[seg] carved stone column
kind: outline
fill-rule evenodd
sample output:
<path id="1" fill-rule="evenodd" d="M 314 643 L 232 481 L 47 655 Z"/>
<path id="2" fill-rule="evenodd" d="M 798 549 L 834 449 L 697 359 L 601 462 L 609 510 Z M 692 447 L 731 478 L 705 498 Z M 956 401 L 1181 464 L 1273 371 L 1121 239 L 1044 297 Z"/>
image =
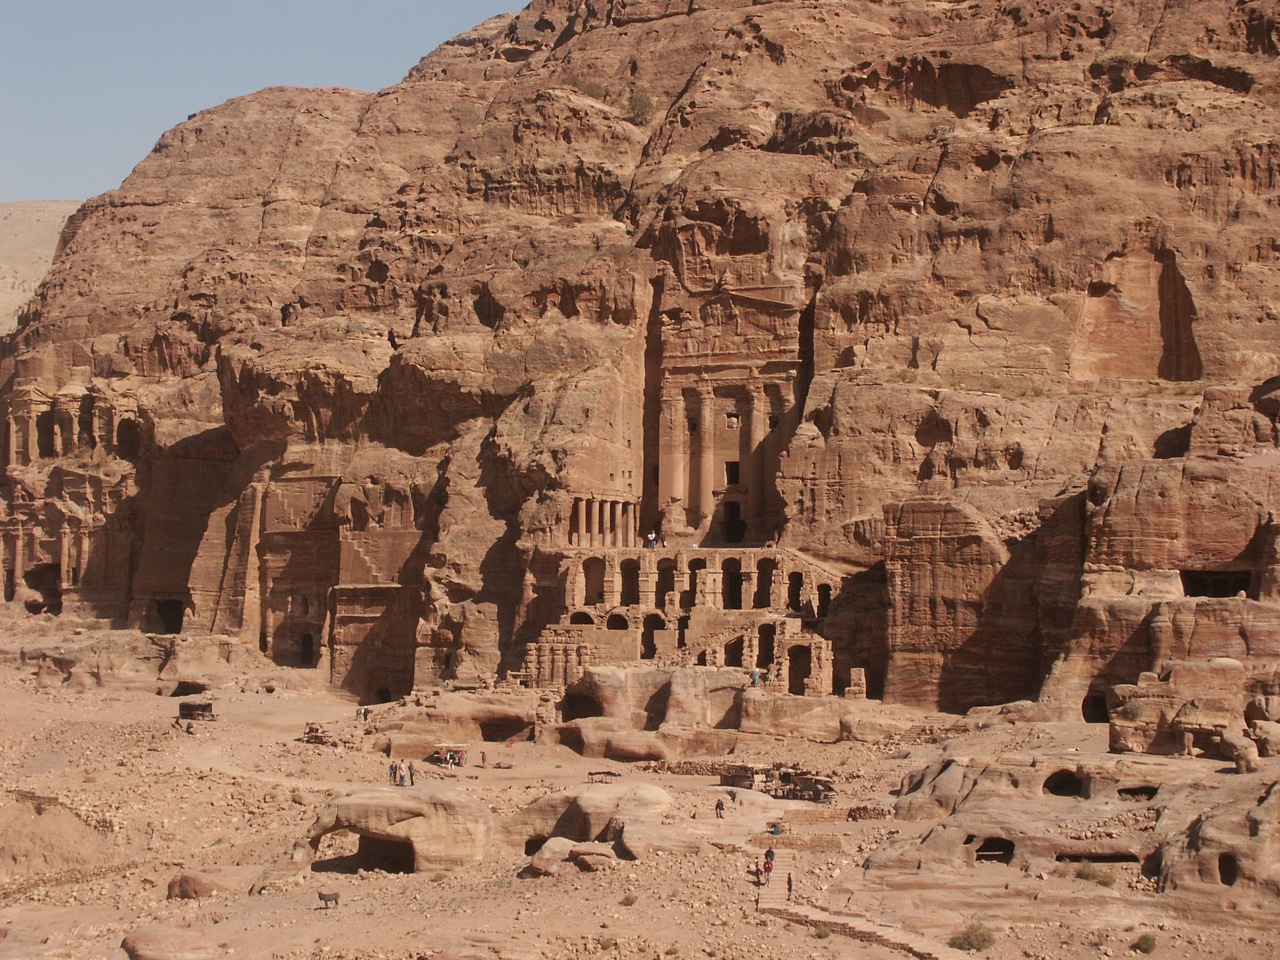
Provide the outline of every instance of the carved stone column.
<path id="1" fill-rule="evenodd" d="M 749 434 L 747 455 L 742 466 L 742 475 L 747 487 L 747 520 L 749 535 L 755 540 L 764 540 L 767 534 L 763 527 L 763 512 L 765 477 L 764 440 L 766 436 L 769 412 L 767 398 L 761 387 L 752 385 L 749 395 Z"/>
<path id="2" fill-rule="evenodd" d="M 714 395 L 710 386 L 698 390 L 698 477 L 696 509 L 704 522 L 714 514 L 714 494 L 715 428 Z"/>
<path id="3" fill-rule="evenodd" d="M 671 503 L 687 506 L 685 484 L 687 417 L 682 393 L 677 389 L 663 392 L 661 407 L 658 464 L 659 474 L 659 487 L 658 504 L 660 509 Z"/>

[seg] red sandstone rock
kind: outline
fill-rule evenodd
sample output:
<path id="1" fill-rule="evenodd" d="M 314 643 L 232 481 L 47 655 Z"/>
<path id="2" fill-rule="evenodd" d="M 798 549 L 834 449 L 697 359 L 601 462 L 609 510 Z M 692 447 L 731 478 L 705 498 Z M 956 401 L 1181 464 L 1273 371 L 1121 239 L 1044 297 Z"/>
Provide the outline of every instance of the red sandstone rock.
<path id="1" fill-rule="evenodd" d="M 858 679 L 871 697 L 952 710 L 1033 697 L 1068 716 L 1168 660 L 1237 657 L 1254 697 L 1280 644 L 1280 551 L 1273 521 L 1277 438 L 1275 229 L 1276 19 L 1256 4 L 1206 0 L 1157 17 L 1146 0 L 1103 7 L 836 3 L 537 3 L 433 51 L 401 83 L 378 94 L 274 88 L 198 114 L 165 135 L 120 189 L 90 201 L 71 220 L 54 267 L 1 352 L 8 477 L 0 520 L 12 601 L 34 612 L 67 609 L 156 631 L 239 637 L 287 667 L 318 667 L 365 702 L 390 700 L 445 679 L 568 687 L 597 666 L 642 661 L 737 670 L 737 682 L 672 681 L 665 722 L 727 728 L 748 678 L 773 698 L 841 695 Z M 838 709 L 768 705 L 758 724 L 836 738 Z M 635 728 L 653 725 L 639 676 L 606 715 Z"/>

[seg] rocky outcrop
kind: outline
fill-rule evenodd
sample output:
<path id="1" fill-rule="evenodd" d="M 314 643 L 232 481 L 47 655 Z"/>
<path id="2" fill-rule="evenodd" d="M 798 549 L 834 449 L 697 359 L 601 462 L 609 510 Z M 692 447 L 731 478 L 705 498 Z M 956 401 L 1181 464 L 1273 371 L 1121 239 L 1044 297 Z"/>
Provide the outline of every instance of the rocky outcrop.
<path id="1" fill-rule="evenodd" d="M 430 53 L 401 83 L 378 94 L 274 88 L 197 114 L 165 135 L 120 189 L 87 202 L 68 224 L 53 268 L 0 352 L 7 485 L 1 513 L 8 600 L 32 612 L 74 610 L 153 632 L 233 635 L 289 667 L 316 668 L 366 702 L 391 700 L 448 678 L 569 688 L 592 668 L 636 661 L 737 671 L 737 681 L 648 679 L 611 693 L 591 679 L 607 718 L 648 734 L 808 723 L 822 739 L 840 736 L 839 713 L 791 706 L 742 712 L 744 677 L 776 696 L 815 699 L 863 686 L 870 697 L 949 710 L 1037 697 L 1060 716 L 1103 713 L 1108 690 L 1172 661 L 1235 657 L 1260 698 L 1280 626 L 1274 508 L 1277 420 L 1274 206 L 1277 191 L 1275 18 L 1260 4 L 1209 0 L 1159 13 L 1142 0 L 1083 10 L 1065 0 L 1017 6 L 982 0 L 960 12 L 937 4 L 575 4 L 538 0 Z"/>
<path id="2" fill-rule="evenodd" d="M 492 829 L 491 817 L 487 808 L 458 789 L 439 785 L 365 790 L 334 799 L 320 811 L 305 840 L 298 843 L 287 859 L 269 870 L 255 887 L 261 889 L 289 875 L 306 872 L 325 835 L 346 829 L 360 838 L 356 859 L 366 868 L 401 872 L 448 871 L 473 865 L 485 858 Z"/>

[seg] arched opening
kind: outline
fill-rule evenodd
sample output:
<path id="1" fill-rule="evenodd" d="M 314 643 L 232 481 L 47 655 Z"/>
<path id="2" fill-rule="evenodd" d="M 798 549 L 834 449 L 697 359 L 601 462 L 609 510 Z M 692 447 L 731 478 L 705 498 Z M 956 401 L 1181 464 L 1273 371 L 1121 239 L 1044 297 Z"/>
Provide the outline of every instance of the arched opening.
<path id="1" fill-rule="evenodd" d="M 725 543 L 734 544 L 742 543 L 745 538 L 747 526 L 742 517 L 741 504 L 735 501 L 725 501 L 723 505 L 723 530 Z"/>
<path id="2" fill-rule="evenodd" d="M 379 687 L 376 691 L 372 700 L 373 703 L 385 703 L 396 699 L 389 688 L 383 687 Z"/>
<path id="3" fill-rule="evenodd" d="M 657 567 L 657 573 L 655 595 L 655 606 L 663 609 L 667 606 L 668 599 L 675 591 L 675 581 L 676 565 L 675 560 L 660 560 Z"/>
<path id="4" fill-rule="evenodd" d="M 34 614 L 45 612 L 56 615 L 60 614 L 62 610 L 61 569 L 60 564 L 38 564 L 25 572 L 24 579 L 26 586 L 40 595 L 40 599 L 28 599 L 24 605 L 27 611 Z"/>
<path id="5" fill-rule="evenodd" d="M 766 669 L 775 661 L 775 646 L 776 626 L 770 623 L 760 625 L 758 629 L 758 639 L 756 663 L 756 668 Z"/>
<path id="6" fill-rule="evenodd" d="M 133 460 L 140 456 L 142 436 L 141 427 L 137 420 L 130 418 L 124 418 L 118 422 L 116 433 L 116 454 L 120 459 Z"/>
<path id="7" fill-rule="evenodd" d="M 1090 693 L 1082 702 L 1082 715 L 1085 722 L 1098 724 L 1109 723 L 1109 714 L 1105 693 Z"/>
<path id="8" fill-rule="evenodd" d="M 1007 839 L 999 837 L 985 838 L 977 850 L 975 857 L 978 862 L 994 862 L 1007 865 L 1012 863 L 1016 849 L 1015 844 Z"/>
<path id="9" fill-rule="evenodd" d="M 1052 774 L 1044 781 L 1043 788 L 1044 793 L 1062 797 L 1082 797 L 1084 790 L 1084 782 L 1078 774 L 1071 770 L 1059 770 Z"/>
<path id="10" fill-rule="evenodd" d="M 584 585 L 584 605 L 595 605 L 604 602 L 605 561 L 598 557 L 590 557 L 583 561 L 582 570 Z"/>
<path id="11" fill-rule="evenodd" d="M 686 609 L 692 609 L 697 603 L 701 577 L 706 568 L 706 559 L 697 558 L 690 561 L 689 566 L 689 577 L 688 588 L 681 600 L 682 606 Z"/>
<path id="12" fill-rule="evenodd" d="M 626 606 L 640 605 L 640 564 L 636 559 L 623 560 L 620 567 L 622 581 L 621 592 L 621 605 Z"/>
<path id="13" fill-rule="evenodd" d="M 622 614 L 614 613 L 607 618 L 606 625 L 607 629 L 613 631 L 624 631 L 629 629 L 629 623 L 626 617 Z"/>
<path id="14" fill-rule="evenodd" d="M 655 632 L 666 629 L 666 622 L 662 617 L 656 614 L 650 614 L 644 618 L 641 639 L 641 659 L 653 659 L 657 652 Z"/>
<path id="15" fill-rule="evenodd" d="M 742 596 L 743 578 L 740 561 L 734 557 L 726 560 L 722 563 L 722 605 L 725 610 L 742 610 Z"/>
<path id="16" fill-rule="evenodd" d="M 174 635 L 179 634 L 182 628 L 185 610 L 183 601 L 179 599 L 155 599 L 156 614 L 161 626 L 160 633 Z"/>
<path id="17" fill-rule="evenodd" d="M 725 667 L 734 667 L 741 668 L 743 665 L 744 637 L 737 637 L 725 645 L 723 662 Z"/>
<path id="18" fill-rule="evenodd" d="M 1233 854 L 1224 852 L 1218 855 L 1218 865 L 1219 878 L 1224 885 L 1233 886 L 1238 882 L 1240 872 L 1238 860 Z"/>
<path id="19" fill-rule="evenodd" d="M 753 599 L 753 609 L 766 609 L 772 606 L 772 595 L 774 575 L 778 566 L 775 560 L 768 558 L 757 561 L 756 583 Z"/>
<path id="20" fill-rule="evenodd" d="M 1155 799 L 1158 793 L 1158 787 L 1153 785 L 1143 785 L 1141 786 L 1127 787 L 1119 788 L 1118 795 L 1121 800 L 1137 802 L 1147 802 Z"/>
<path id="21" fill-rule="evenodd" d="M 706 650 L 702 650 L 697 655 L 695 662 L 696 666 L 706 666 L 708 661 Z"/>
<path id="22" fill-rule="evenodd" d="M 50 409 L 38 414 L 36 418 L 37 442 L 37 453 L 40 458 L 51 458 L 57 455 L 55 444 L 55 415 Z"/>
<path id="23" fill-rule="evenodd" d="M 94 397 L 86 395 L 80 401 L 76 427 L 77 435 L 77 443 L 82 450 L 91 450 L 96 448 L 97 443 L 93 428 Z"/>
<path id="24" fill-rule="evenodd" d="M 603 706 L 592 697 L 582 694 L 566 694 L 560 705 L 563 722 L 567 723 L 580 719 L 603 716 Z"/>
<path id="25" fill-rule="evenodd" d="M 309 632 L 302 635 L 299 648 L 300 660 L 303 666 L 314 666 L 316 661 L 315 648 L 315 643 L 313 635 Z"/>
<path id="26" fill-rule="evenodd" d="M 583 611 L 577 611 L 570 615 L 569 621 L 570 625 L 594 625 L 595 621 L 590 614 Z"/>
<path id="27" fill-rule="evenodd" d="M 387 873 L 405 874 L 414 872 L 415 862 L 414 848 L 411 842 L 364 836 L 360 836 L 356 857 L 360 869 L 369 871 L 380 870 Z"/>
<path id="28" fill-rule="evenodd" d="M 788 588 L 787 607 L 789 611 L 797 612 L 801 611 L 803 585 L 804 577 L 802 572 L 792 572 L 788 578 Z"/>
<path id="29" fill-rule="evenodd" d="M 811 675 L 812 667 L 812 652 L 808 646 L 798 645 L 790 648 L 788 652 L 788 671 L 789 675 L 788 690 L 793 695 L 803 696 L 806 691 L 806 682 Z"/>
<path id="30" fill-rule="evenodd" d="M 831 585 L 823 583 L 818 586 L 818 596 L 817 617 L 827 617 L 830 606 L 832 594 L 832 589 Z"/>
<path id="31" fill-rule="evenodd" d="M 523 718 L 519 717 L 500 718 L 478 721 L 482 740 L 489 742 L 502 742 L 510 740 L 526 741 L 531 739 L 532 725 Z"/>

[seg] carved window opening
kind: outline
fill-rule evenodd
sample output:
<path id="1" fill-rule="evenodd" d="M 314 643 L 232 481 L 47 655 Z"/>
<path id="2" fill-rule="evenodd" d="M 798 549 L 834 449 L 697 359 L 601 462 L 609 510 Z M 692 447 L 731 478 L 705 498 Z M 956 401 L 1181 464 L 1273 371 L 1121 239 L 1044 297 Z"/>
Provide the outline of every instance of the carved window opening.
<path id="1" fill-rule="evenodd" d="M 669 597 L 675 590 L 676 563 L 672 560 L 665 560 L 658 563 L 655 594 L 655 606 L 662 608 L 666 606 Z"/>
<path id="2" fill-rule="evenodd" d="M 579 610 L 571 615 L 569 621 L 570 625 L 594 625 L 595 621 L 590 614 Z"/>
<path id="3" fill-rule="evenodd" d="M 356 857 L 358 870 L 380 870 L 387 873 L 406 874 L 414 872 L 415 856 L 413 844 L 407 841 L 401 841 L 360 835 Z"/>
<path id="4" fill-rule="evenodd" d="M 788 578 L 788 588 L 787 609 L 793 612 L 801 611 L 803 584 L 804 579 L 803 573 L 797 572 L 792 572 Z"/>
<path id="5" fill-rule="evenodd" d="M 760 669 L 767 669 L 773 664 L 775 657 L 775 646 L 776 628 L 774 624 L 763 624 L 758 629 L 758 639 L 756 663 L 756 667 Z"/>
<path id="6" fill-rule="evenodd" d="M 312 633 L 308 632 L 303 634 L 300 640 L 299 651 L 299 658 L 303 666 L 311 667 L 315 665 L 316 661 L 315 641 Z"/>
<path id="7" fill-rule="evenodd" d="M 1251 571 L 1232 571 L 1228 570 L 1210 571 L 1183 570 L 1180 575 L 1186 597 L 1230 598 L 1242 593 L 1250 599 L 1256 599 L 1256 594 L 1253 588 L 1253 577 Z"/>
<path id="8" fill-rule="evenodd" d="M 141 451 L 141 442 L 142 438 L 141 427 L 138 421 L 130 418 L 126 418 L 121 420 L 117 426 L 116 435 L 116 453 L 119 458 L 127 460 L 137 459 Z"/>
<path id="9" fill-rule="evenodd" d="M 740 482 L 740 461 L 727 461 L 725 464 L 725 481 L 727 486 L 737 486 Z"/>
<path id="10" fill-rule="evenodd" d="M 826 617 L 829 611 L 832 595 L 832 587 L 828 584 L 820 584 L 818 587 L 818 598 L 817 617 Z"/>
<path id="11" fill-rule="evenodd" d="M 1061 797 L 1082 797 L 1084 793 L 1084 782 L 1078 774 L 1070 770 L 1059 770 L 1049 776 L 1043 784 L 1043 793 Z"/>
<path id="12" fill-rule="evenodd" d="M 1012 863 L 1016 850 L 1015 844 L 1010 840 L 999 837 L 985 838 L 978 848 L 975 855 L 978 862 L 993 862 L 1008 865 Z"/>
<path id="13" fill-rule="evenodd" d="M 38 456 L 42 458 L 51 458 L 57 455 L 55 447 L 55 418 L 52 411 L 44 411 L 37 415 L 36 421 Z"/>
<path id="14" fill-rule="evenodd" d="M 757 562 L 756 586 L 753 601 L 753 609 L 767 609 L 772 605 L 771 599 L 774 575 L 777 568 L 777 562 L 771 559 L 763 559 Z"/>
<path id="15" fill-rule="evenodd" d="M 640 605 L 640 566 L 637 560 L 624 560 L 620 566 L 622 579 L 621 596 L 621 605 L 626 606 Z"/>
<path id="16" fill-rule="evenodd" d="M 794 695 L 801 696 L 805 695 L 806 689 L 806 682 L 812 673 L 812 650 L 807 646 L 794 646 L 788 652 L 788 692 Z"/>
<path id="17" fill-rule="evenodd" d="M 743 666 L 744 637 L 737 637 L 724 646 L 724 666 L 740 668 Z"/>
<path id="18" fill-rule="evenodd" d="M 743 577 L 740 560 L 731 558 L 724 561 L 722 565 L 722 605 L 725 610 L 742 610 L 743 592 Z"/>
<path id="19" fill-rule="evenodd" d="M 155 603 L 156 613 L 161 625 L 160 633 L 173 635 L 181 633 L 185 613 L 183 601 L 179 599 L 156 599 Z"/>
<path id="20" fill-rule="evenodd" d="M 1219 878 L 1224 885 L 1234 886 L 1239 878 L 1239 863 L 1235 856 L 1229 853 L 1221 853 L 1218 858 L 1218 866 Z"/>
<path id="21" fill-rule="evenodd" d="M 629 624 L 626 617 L 620 614 L 615 613 L 608 617 L 606 623 L 606 629 L 613 631 L 624 631 L 629 629 Z"/>
<path id="22" fill-rule="evenodd" d="M 604 711 L 602 705 L 592 697 L 584 694 L 567 694 L 561 702 L 561 712 L 563 721 L 567 723 L 575 720 L 603 716 Z"/>
<path id="23" fill-rule="evenodd" d="M 25 571 L 24 580 L 27 587 L 40 594 L 40 598 L 28 600 L 23 604 L 29 613 L 47 613 L 58 615 L 62 612 L 61 568 L 59 564 L 39 564 Z"/>
<path id="24" fill-rule="evenodd" d="M 1099 724 L 1106 723 L 1110 720 L 1105 693 L 1090 693 L 1082 703 L 1082 715 L 1085 722 Z"/>
<path id="25" fill-rule="evenodd" d="M 598 557 L 590 557 L 583 562 L 582 570 L 584 581 L 584 605 L 593 605 L 603 602 L 604 598 L 605 574 L 605 561 Z"/>
<path id="26" fill-rule="evenodd" d="M 660 616 L 653 613 L 645 617 L 643 624 L 641 642 L 641 659 L 655 659 L 657 651 L 655 635 L 657 631 L 666 629 L 666 621 Z"/>
<path id="27" fill-rule="evenodd" d="M 723 506 L 724 516 L 724 535 L 726 542 L 733 544 L 741 543 L 745 539 L 746 525 L 742 518 L 741 509 L 741 504 L 735 501 L 726 501 Z"/>
<path id="28" fill-rule="evenodd" d="M 700 558 L 689 561 L 689 580 L 688 587 L 681 599 L 683 609 L 691 609 L 697 604 L 699 581 L 706 567 L 706 560 Z"/>

